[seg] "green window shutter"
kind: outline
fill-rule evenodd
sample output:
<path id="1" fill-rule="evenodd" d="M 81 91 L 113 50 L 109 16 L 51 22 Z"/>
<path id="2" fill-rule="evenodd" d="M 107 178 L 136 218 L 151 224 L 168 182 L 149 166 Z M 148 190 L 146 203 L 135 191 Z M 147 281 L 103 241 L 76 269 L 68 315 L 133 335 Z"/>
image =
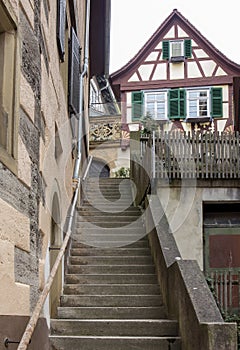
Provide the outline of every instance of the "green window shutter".
<path id="1" fill-rule="evenodd" d="M 191 58 L 192 56 L 192 43 L 191 39 L 188 39 L 184 40 L 184 54 L 186 58 Z"/>
<path id="2" fill-rule="evenodd" d="M 141 91 L 135 91 L 137 92 L 132 92 L 132 121 L 140 119 L 142 117 L 143 107 L 143 92 Z"/>
<path id="3" fill-rule="evenodd" d="M 80 78 L 80 69 L 81 57 L 80 53 L 81 53 L 79 40 L 72 26 L 71 31 L 71 37 L 69 55 L 69 70 L 68 81 L 69 85 L 68 98 L 69 107 L 71 112 L 75 114 L 79 113 L 79 100 Z"/>
<path id="4" fill-rule="evenodd" d="M 170 57 L 170 45 L 169 41 L 164 41 L 163 40 L 162 45 L 163 59 L 167 59 L 167 61 Z"/>
<path id="5" fill-rule="evenodd" d="M 212 117 L 222 117 L 223 115 L 222 97 L 222 88 L 212 88 L 211 91 L 211 113 Z"/>
<path id="6" fill-rule="evenodd" d="M 183 89 L 171 89 L 173 90 L 169 90 L 168 99 L 168 107 L 169 117 L 170 119 L 185 118 L 186 114 L 186 100 L 185 95 L 186 97 L 186 91 Z"/>
<path id="7" fill-rule="evenodd" d="M 179 114 L 180 118 L 185 118 L 186 116 L 186 91 L 184 89 L 180 89 L 179 92 Z"/>

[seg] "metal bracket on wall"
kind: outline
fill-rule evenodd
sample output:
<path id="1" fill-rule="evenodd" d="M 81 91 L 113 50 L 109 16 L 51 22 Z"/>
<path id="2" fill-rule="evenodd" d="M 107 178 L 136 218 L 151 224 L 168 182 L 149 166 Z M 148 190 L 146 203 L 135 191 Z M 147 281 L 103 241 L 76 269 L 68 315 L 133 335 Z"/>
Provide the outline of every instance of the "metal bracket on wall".
<path id="1" fill-rule="evenodd" d="M 5 348 L 8 348 L 9 346 L 9 344 L 18 344 L 21 342 L 19 341 L 14 341 L 10 340 L 7 338 L 4 339 L 4 344 Z M 31 341 L 31 339 L 29 343 L 30 345 Z"/>

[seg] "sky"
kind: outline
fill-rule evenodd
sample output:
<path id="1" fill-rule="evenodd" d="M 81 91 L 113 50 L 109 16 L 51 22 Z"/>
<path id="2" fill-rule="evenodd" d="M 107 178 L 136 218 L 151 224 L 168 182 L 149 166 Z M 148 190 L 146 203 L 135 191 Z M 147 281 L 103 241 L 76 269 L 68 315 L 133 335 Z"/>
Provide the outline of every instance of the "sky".
<path id="1" fill-rule="evenodd" d="M 232 61 L 240 64 L 240 19 L 239 14 L 240 0 L 201 0 L 199 1 L 193 0 L 111 0 L 111 11 L 110 62 L 110 74 L 121 68 L 138 52 L 151 36 L 175 8 L 194 26 L 219 50 Z"/>

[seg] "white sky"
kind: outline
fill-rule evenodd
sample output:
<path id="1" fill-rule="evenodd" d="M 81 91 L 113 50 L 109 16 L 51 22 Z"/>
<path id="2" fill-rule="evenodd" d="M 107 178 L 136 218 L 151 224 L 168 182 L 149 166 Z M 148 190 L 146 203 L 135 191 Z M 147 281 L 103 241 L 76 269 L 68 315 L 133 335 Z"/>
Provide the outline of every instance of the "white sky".
<path id="1" fill-rule="evenodd" d="M 230 59 L 235 62 L 240 64 L 240 15 L 239 17 L 240 0 L 178 0 L 112 0 L 111 3 L 112 12 L 111 17 L 111 33 L 110 56 L 110 73 L 114 72 L 124 65 L 137 53 L 150 37 L 175 8 L 195 26 L 214 46 Z"/>

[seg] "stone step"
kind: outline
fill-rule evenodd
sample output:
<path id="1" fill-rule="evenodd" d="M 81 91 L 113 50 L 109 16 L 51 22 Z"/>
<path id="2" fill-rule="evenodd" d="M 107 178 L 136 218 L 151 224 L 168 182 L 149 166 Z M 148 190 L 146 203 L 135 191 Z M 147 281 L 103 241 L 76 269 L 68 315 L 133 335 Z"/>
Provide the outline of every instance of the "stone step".
<path id="1" fill-rule="evenodd" d="M 136 242 L 140 239 L 146 235 L 141 232 L 133 234 L 122 233 L 120 234 L 108 233 L 104 234 L 99 231 L 96 233 L 90 233 L 88 234 L 87 232 L 83 233 L 74 234 L 73 239 L 77 242 L 97 248 L 104 248 L 125 247 Z M 114 232 L 114 230 L 111 231 Z"/>
<path id="2" fill-rule="evenodd" d="M 125 216 L 121 215 L 121 216 L 112 215 L 104 216 L 106 215 L 96 216 L 89 216 L 85 215 L 81 216 L 79 214 L 76 218 L 76 224 L 84 222 L 94 222 L 92 223 L 104 222 L 108 221 L 109 222 L 115 222 L 119 223 L 126 222 L 128 223 L 129 222 L 139 221 L 139 217 L 137 216 Z"/>
<path id="3" fill-rule="evenodd" d="M 132 283 L 134 284 L 138 283 L 143 284 L 153 284 L 157 283 L 157 278 L 155 274 L 145 274 L 139 273 L 141 274 L 96 274 L 98 275 L 90 274 L 66 274 L 65 277 L 65 283 L 70 284 L 109 284 L 128 284 Z"/>
<path id="4" fill-rule="evenodd" d="M 180 344 L 180 338 L 176 337 L 112 337 L 108 337 L 104 336 L 100 337 L 94 336 L 90 337 L 72 336 L 51 336 L 52 349 L 57 350 L 77 350 L 81 349 L 88 350 L 124 350 L 122 349 L 131 350 L 170 350 L 177 350 L 181 349 Z"/>
<path id="5" fill-rule="evenodd" d="M 141 219 L 135 220 L 136 221 L 131 220 L 127 221 L 128 220 L 122 221 L 118 221 L 116 217 L 115 220 L 108 220 L 108 218 L 105 218 L 105 221 L 101 221 L 101 222 L 93 220 L 89 222 L 85 221 L 80 221 L 82 222 L 77 221 L 75 225 L 76 230 L 86 229 L 105 228 L 114 228 L 114 229 L 118 228 L 129 229 L 143 229 L 144 224 L 143 223 Z"/>
<path id="6" fill-rule="evenodd" d="M 87 284 L 83 285 L 79 284 L 65 284 L 64 287 L 63 294 L 76 295 L 136 295 L 134 296 L 141 295 L 160 295 L 160 289 L 158 284 L 105 284 L 107 285 L 101 284 L 91 284 L 93 285 Z"/>
<path id="7" fill-rule="evenodd" d="M 87 307 L 95 307 L 101 305 L 101 307 L 111 306 L 120 307 L 135 306 L 133 307 L 141 306 L 139 307 L 146 306 L 162 306 L 162 299 L 161 295 L 102 295 L 89 295 L 85 296 L 77 295 L 63 295 L 61 298 L 61 306 L 74 306 L 78 307 L 82 306 Z"/>
<path id="8" fill-rule="evenodd" d="M 111 227 L 107 228 L 103 227 L 103 228 L 97 226 L 93 228 L 80 229 L 76 228 L 76 235 L 81 231 L 86 232 L 87 237 L 93 235 L 101 234 L 102 235 L 109 235 L 113 238 L 115 238 L 116 235 L 123 235 L 130 236 L 137 235 L 139 238 L 146 234 L 145 229 L 142 227 L 130 227 L 130 225 L 128 225 L 127 230 L 123 227 Z"/>
<path id="9" fill-rule="evenodd" d="M 167 336 L 171 337 L 178 335 L 178 323 L 173 320 L 162 319 L 158 320 L 112 320 L 72 320 L 53 319 L 51 322 L 51 331 L 53 335 L 59 334 L 70 335 L 74 335 L 89 336 L 93 335 L 97 336 Z"/>
<path id="10" fill-rule="evenodd" d="M 108 199 L 103 196 L 103 198 L 87 198 L 83 201 L 83 205 L 88 204 L 89 204 L 93 206 L 96 204 L 105 206 L 104 205 L 125 206 L 127 208 L 131 206 L 133 202 L 133 199 L 131 198 L 122 197 L 118 199 L 114 198 L 108 198 Z"/>
<path id="11" fill-rule="evenodd" d="M 108 211 L 105 212 L 97 209 L 90 206 L 86 206 L 79 209 L 77 215 L 82 216 L 92 216 L 97 217 L 95 216 L 100 216 L 102 217 L 103 215 L 108 217 L 109 216 L 113 216 L 113 215 L 117 217 L 124 216 L 137 216 L 137 217 L 142 214 L 141 213 L 139 209 L 134 207 L 130 207 L 125 210 L 121 211 L 117 213 L 115 212 L 114 214 Z"/>
<path id="12" fill-rule="evenodd" d="M 127 266 L 122 265 L 108 266 L 90 265 L 86 266 L 82 265 L 68 265 L 67 269 L 67 273 L 74 274 L 139 274 L 137 273 L 150 274 L 155 273 L 155 266 L 153 265 L 125 265 Z"/>
<path id="13" fill-rule="evenodd" d="M 99 192 L 91 191 L 93 192 L 88 192 L 85 198 L 86 200 L 87 201 L 96 200 L 96 196 L 98 200 L 110 200 L 115 201 L 123 199 L 132 202 L 133 200 L 132 194 L 128 191 L 124 192 L 114 191 L 109 191 Z"/>
<path id="14" fill-rule="evenodd" d="M 70 251 L 70 255 L 73 256 L 123 256 L 121 257 L 130 256 L 150 256 L 150 248 L 146 247 L 148 248 L 122 248 L 110 249 L 90 248 L 72 248 Z"/>
<path id="15" fill-rule="evenodd" d="M 128 176 L 128 178 L 126 177 L 122 178 L 124 177 L 119 178 L 115 177 L 110 177 L 102 178 L 104 177 L 93 178 L 89 177 L 87 181 L 88 188 L 94 184 L 104 185 L 108 186 L 119 185 L 120 183 L 123 185 L 131 185 L 132 181 Z"/>
<path id="16" fill-rule="evenodd" d="M 137 307 L 131 307 L 126 307 L 58 307 L 58 317 L 64 319 L 115 319 L 159 319 L 166 318 L 166 311 L 164 306 L 159 306 Z"/>
<path id="17" fill-rule="evenodd" d="M 95 256 L 70 256 L 69 259 L 69 263 L 72 265 L 124 265 L 137 265 L 135 264 L 142 265 L 153 264 L 153 260 L 151 256 L 146 256 Z"/>
<path id="18" fill-rule="evenodd" d="M 123 239 L 123 237 L 121 241 L 116 239 L 116 240 L 109 241 L 111 240 L 106 240 L 106 238 L 102 239 L 104 238 L 98 237 L 100 238 L 90 239 L 79 240 L 79 241 L 75 243 L 75 247 L 88 246 L 92 247 L 93 248 L 110 249 L 117 248 L 122 248 L 131 246 L 135 247 L 136 242 L 136 238 L 132 239 L 132 241 L 128 241 Z M 138 246 L 147 246 L 147 244 L 142 243 Z"/>
<path id="19" fill-rule="evenodd" d="M 123 213 L 125 214 L 127 212 L 129 216 L 131 212 L 133 212 L 139 215 L 140 212 L 141 214 L 141 210 L 138 207 L 130 206 L 126 208 L 124 212 L 119 211 L 119 213 Z M 97 212 L 98 212 L 100 211 L 96 208 L 95 208 L 88 204 L 89 205 L 85 205 L 79 208 L 78 211 L 80 213 L 90 210 Z M 105 212 L 108 213 L 108 211 Z"/>
<path id="20" fill-rule="evenodd" d="M 117 247 L 124 248 L 144 248 L 148 247 L 149 249 L 149 243 L 145 236 L 143 239 L 137 241 L 131 242 L 130 243 L 123 246 L 121 246 L 121 243 L 123 242 L 117 241 L 119 242 L 115 241 L 116 245 L 118 243 L 120 244 L 115 246 Z M 83 244 L 84 243 L 78 242 L 73 240 L 71 246 L 73 248 L 85 248 L 87 247 L 88 249 L 93 248 L 91 249 L 96 249 L 96 247 Z M 106 244 L 108 242 L 101 241 L 103 242 L 99 242 L 99 244 L 102 243 L 102 247 L 104 247 L 100 249 L 109 249 L 108 245 L 107 247 Z M 101 247 L 101 245 L 97 246 L 100 247 Z M 115 247 L 111 248 L 112 249 Z"/>
<path id="21" fill-rule="evenodd" d="M 126 188 L 117 188 L 111 189 L 107 188 L 103 189 L 103 188 L 96 187 L 92 189 L 90 190 L 92 191 L 87 191 L 85 194 L 85 198 L 92 198 L 94 199 L 104 197 L 119 198 L 124 197 L 122 198 L 127 198 L 132 199 L 132 192 L 130 189 Z"/>
<path id="22" fill-rule="evenodd" d="M 101 212 L 102 215 L 106 213 L 110 213 L 112 215 L 118 215 L 121 213 L 127 213 L 133 211 L 132 208 L 129 203 L 125 204 L 126 203 L 112 203 L 108 202 L 104 203 L 100 202 L 102 203 L 95 203 L 85 204 L 85 208 L 91 210 L 91 211 L 95 210 Z"/>

